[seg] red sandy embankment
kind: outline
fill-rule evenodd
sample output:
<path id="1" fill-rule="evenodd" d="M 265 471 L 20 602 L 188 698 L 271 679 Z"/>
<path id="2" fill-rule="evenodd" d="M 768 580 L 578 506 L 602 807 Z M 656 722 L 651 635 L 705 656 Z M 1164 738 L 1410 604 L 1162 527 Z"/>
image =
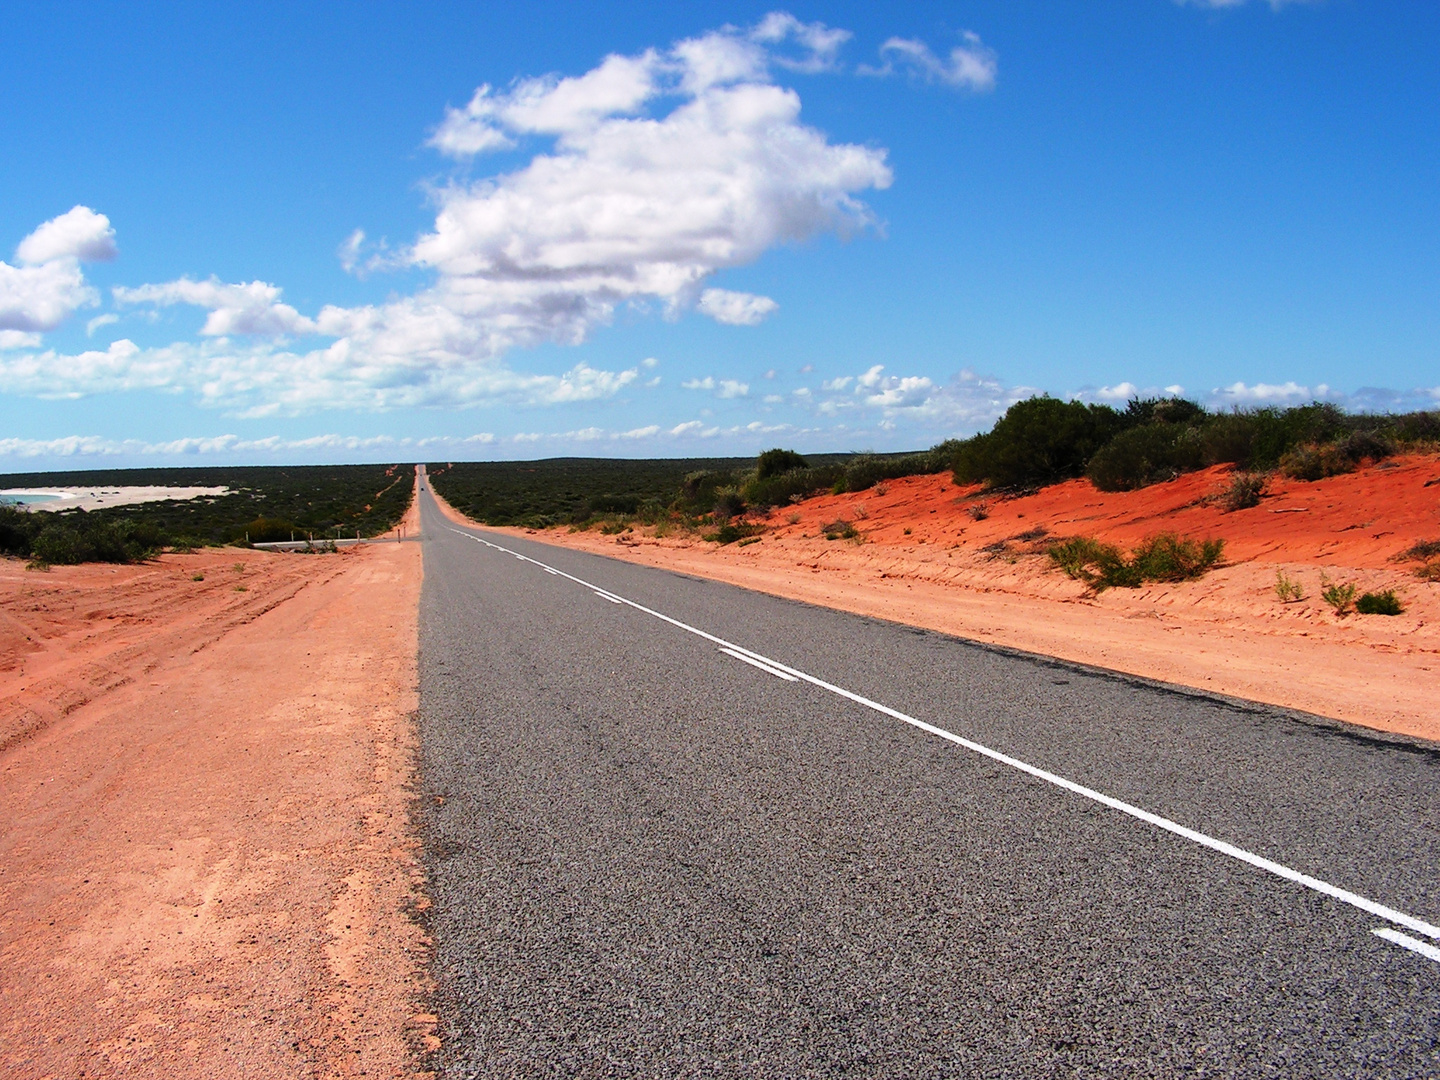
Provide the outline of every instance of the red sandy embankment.
<path id="1" fill-rule="evenodd" d="M 428 942 L 411 914 L 422 907 L 417 846 L 407 827 L 413 767 L 420 545 L 366 546 L 331 555 L 290 555 L 230 550 L 165 556 L 144 565 L 57 567 L 47 573 L 0 560 L 0 1049 L 0 1075 L 21 1078 L 88 1076 L 256 1077 L 413 1075 L 433 1039 L 433 1017 L 420 1013 Z"/>
<path id="2" fill-rule="evenodd" d="M 1229 469 L 1220 466 L 1130 493 L 1102 493 L 1082 479 L 1016 498 L 984 498 L 954 485 L 947 474 L 894 480 L 862 493 L 820 497 L 770 512 L 760 542 L 722 547 L 693 537 L 655 537 L 651 528 L 617 536 L 549 529 L 535 538 L 712 578 L 778 595 L 1246 699 L 1267 702 L 1389 731 L 1440 740 L 1440 584 L 1422 581 L 1394 556 L 1422 540 L 1440 538 L 1440 456 L 1412 455 L 1314 483 L 1273 478 L 1259 506 L 1227 514 L 1211 497 L 1228 484 Z M 1043 547 L 1052 538 L 1083 535 L 1126 546 L 1162 531 L 1225 539 L 1225 564 L 1196 581 L 1105 591 L 1098 596 L 1052 567 Z M 1322 579 L 1354 583 L 1360 591 L 1394 588 L 1407 609 L 1401 616 L 1336 616 L 1320 598 Z M 838 520 L 853 521 L 864 542 L 825 541 L 821 527 Z M 1274 589 L 1279 570 L 1302 583 L 1304 600 L 1282 604 Z M 977 521 L 970 509 L 984 502 L 989 516 Z"/>

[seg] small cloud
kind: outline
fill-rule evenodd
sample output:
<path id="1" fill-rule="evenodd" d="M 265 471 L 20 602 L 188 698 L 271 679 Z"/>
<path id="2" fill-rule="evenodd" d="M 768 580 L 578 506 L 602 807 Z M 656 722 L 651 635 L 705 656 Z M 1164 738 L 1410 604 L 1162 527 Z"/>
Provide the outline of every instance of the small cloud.
<path id="1" fill-rule="evenodd" d="M 758 324 L 779 308 L 772 298 L 741 292 L 712 288 L 703 292 L 697 306 L 700 311 L 719 322 L 731 325 L 753 326 Z"/>
<path id="2" fill-rule="evenodd" d="M 112 313 L 105 313 L 89 320 L 86 325 L 86 330 L 87 336 L 93 336 L 95 331 L 107 325 L 113 324 L 119 321 L 119 315 Z"/>
<path id="3" fill-rule="evenodd" d="M 801 374 L 808 374 L 814 371 L 814 365 L 806 363 L 799 370 Z"/>
<path id="4" fill-rule="evenodd" d="M 115 232 L 106 216 L 82 205 L 78 205 L 65 213 L 41 225 L 21 241 L 16 251 L 17 261 L 30 265 L 38 265 L 60 259 L 75 259 L 83 261 L 110 261 L 119 254 L 115 242 Z"/>
<path id="5" fill-rule="evenodd" d="M 653 369 L 659 365 L 658 359 L 651 357 L 647 357 L 641 361 L 641 366 L 648 369 Z"/>
<path id="6" fill-rule="evenodd" d="M 1096 391 L 1095 396 L 1106 401 L 1128 401 L 1137 396 L 1138 390 L 1135 384 L 1125 381 L 1113 386 L 1105 386 Z"/>
<path id="7" fill-rule="evenodd" d="M 8 329 L 0 329 L 0 351 L 39 347 L 42 339 L 39 333 Z"/>
<path id="8" fill-rule="evenodd" d="M 772 380 L 776 378 L 776 373 L 775 369 L 770 369 L 765 372 L 763 377 L 768 380 Z"/>
<path id="9" fill-rule="evenodd" d="M 749 385 L 738 380 L 730 379 L 716 379 L 710 375 L 703 378 L 693 378 L 682 383 L 681 388 L 706 392 L 714 392 L 718 398 L 731 399 L 747 396 L 749 391 Z"/>
<path id="10" fill-rule="evenodd" d="M 765 395 L 762 400 L 766 404 L 776 404 L 783 403 L 784 399 L 783 395 L 773 394 Z"/>
<path id="11" fill-rule="evenodd" d="M 902 70 L 929 82 L 977 92 L 987 92 L 995 88 L 998 66 L 997 54 L 983 43 L 977 34 L 966 30 L 962 36 L 964 43 L 953 48 L 947 59 L 941 60 L 921 40 L 892 37 L 881 46 L 880 53 L 884 61 L 880 68 L 861 67 L 861 74 L 886 76 Z"/>

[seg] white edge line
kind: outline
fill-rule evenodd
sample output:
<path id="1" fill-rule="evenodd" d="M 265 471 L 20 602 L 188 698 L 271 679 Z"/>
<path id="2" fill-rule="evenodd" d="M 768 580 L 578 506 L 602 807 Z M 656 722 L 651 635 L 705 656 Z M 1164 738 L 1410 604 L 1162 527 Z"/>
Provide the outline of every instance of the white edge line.
<path id="1" fill-rule="evenodd" d="M 1428 937 L 1440 940 L 1440 927 L 1417 918 L 1192 829 L 955 734 L 694 627 L 623 597 L 617 597 L 619 602 L 736 653 L 741 653 L 770 667 L 945 740 L 1014 769 L 1241 862 Z M 502 552 L 527 558 L 460 529 L 450 530 Z M 558 569 L 557 574 L 599 593 L 598 587 Z M 539 566 L 547 565 L 528 558 Z"/>
<path id="2" fill-rule="evenodd" d="M 798 681 L 796 676 L 780 670 L 733 649 L 721 647 L 719 651 L 780 679 L 792 682 Z"/>
<path id="3" fill-rule="evenodd" d="M 1434 962 L 1440 963 L 1440 948 L 1423 941 L 1408 936 L 1388 927 L 1374 929 L 1372 933 L 1392 943 L 1425 957 Z"/>

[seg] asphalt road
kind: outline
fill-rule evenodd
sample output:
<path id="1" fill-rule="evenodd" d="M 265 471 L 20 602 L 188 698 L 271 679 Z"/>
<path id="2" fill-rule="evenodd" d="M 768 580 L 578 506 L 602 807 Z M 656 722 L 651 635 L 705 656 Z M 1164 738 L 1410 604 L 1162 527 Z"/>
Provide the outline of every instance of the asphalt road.
<path id="1" fill-rule="evenodd" d="M 420 657 L 423 818 L 445 1076 L 1137 1076 L 1440 1077 L 1440 748 L 1212 699 L 664 572 L 450 524 L 421 487 L 425 561 Z"/>

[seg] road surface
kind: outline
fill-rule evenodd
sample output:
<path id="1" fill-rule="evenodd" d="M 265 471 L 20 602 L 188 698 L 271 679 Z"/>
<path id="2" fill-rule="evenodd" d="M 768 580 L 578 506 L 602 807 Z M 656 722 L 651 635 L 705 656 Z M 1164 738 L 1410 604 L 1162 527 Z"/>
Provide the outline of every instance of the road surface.
<path id="1" fill-rule="evenodd" d="M 1440 748 L 1206 697 L 450 523 L 421 483 L 425 576 L 421 614 L 422 796 L 444 1076 L 1155 1076 L 1418 1077 L 1440 1073 Z"/>

